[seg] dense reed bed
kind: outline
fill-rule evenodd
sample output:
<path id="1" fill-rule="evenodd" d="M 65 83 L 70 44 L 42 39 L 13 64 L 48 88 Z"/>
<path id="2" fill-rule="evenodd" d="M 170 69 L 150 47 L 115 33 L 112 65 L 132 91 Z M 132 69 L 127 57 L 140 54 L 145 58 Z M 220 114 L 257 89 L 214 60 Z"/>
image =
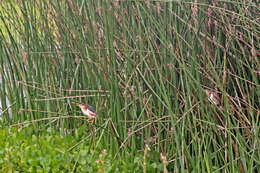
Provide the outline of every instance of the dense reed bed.
<path id="1" fill-rule="evenodd" d="M 259 16 L 260 6 L 251 1 L 185 1 L 129 1 L 125 0 L 117 1 L 84 0 L 52 1 L 47 0 L 39 1 L 27 1 L 6 2 L 0 5 L 0 60 L 2 125 L 10 127 L 32 128 L 35 134 L 40 133 L 46 129 L 52 129 L 66 135 L 74 135 L 80 129 L 94 129 L 83 117 L 76 104 L 83 102 L 93 106 L 99 114 L 92 136 L 96 140 L 95 147 L 107 150 L 115 159 L 130 156 L 134 160 L 135 154 L 146 151 L 149 166 L 149 153 L 158 153 L 151 156 L 165 164 L 164 171 L 183 172 L 216 172 L 220 171 L 231 172 L 253 172 L 260 169 L 259 110 L 260 87 L 259 80 L 260 21 Z M 147 165 L 144 164 L 144 173 Z"/>

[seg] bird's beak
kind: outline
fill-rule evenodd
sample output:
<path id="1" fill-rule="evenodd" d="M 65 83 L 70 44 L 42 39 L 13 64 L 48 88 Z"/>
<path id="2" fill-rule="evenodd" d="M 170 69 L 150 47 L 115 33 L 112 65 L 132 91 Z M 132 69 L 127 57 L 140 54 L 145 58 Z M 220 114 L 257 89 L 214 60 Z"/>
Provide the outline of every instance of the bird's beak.
<path id="1" fill-rule="evenodd" d="M 77 104 L 77 106 L 81 108 L 83 105 L 81 104 Z"/>

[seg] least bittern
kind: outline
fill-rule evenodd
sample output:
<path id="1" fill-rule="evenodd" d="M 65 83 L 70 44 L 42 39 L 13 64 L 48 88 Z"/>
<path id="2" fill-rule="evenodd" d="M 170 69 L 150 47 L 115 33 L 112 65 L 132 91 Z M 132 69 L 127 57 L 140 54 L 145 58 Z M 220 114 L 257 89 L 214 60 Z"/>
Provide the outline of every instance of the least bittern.
<path id="1" fill-rule="evenodd" d="M 86 114 L 87 116 L 90 120 L 94 120 L 95 122 L 95 120 L 98 116 L 98 115 L 94 109 L 95 108 L 90 107 L 92 106 L 87 106 L 84 104 L 78 104 L 78 105 L 81 109 L 81 110 L 85 116 Z"/>
<path id="2" fill-rule="evenodd" d="M 78 104 L 78 105 L 81 109 L 84 115 L 86 115 L 89 119 L 89 121 L 88 122 L 92 124 L 93 123 L 94 123 L 98 116 L 98 115 L 94 109 L 90 106 L 86 106 L 85 104 Z M 94 147 L 96 150 L 96 128 L 94 125 L 92 130 L 91 130 L 93 134 Z"/>

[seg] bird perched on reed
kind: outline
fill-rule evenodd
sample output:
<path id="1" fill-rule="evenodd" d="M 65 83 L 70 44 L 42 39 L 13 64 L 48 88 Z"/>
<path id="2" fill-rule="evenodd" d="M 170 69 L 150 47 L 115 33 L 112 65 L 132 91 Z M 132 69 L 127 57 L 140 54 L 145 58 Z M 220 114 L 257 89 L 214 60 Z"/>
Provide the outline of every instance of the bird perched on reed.
<path id="1" fill-rule="evenodd" d="M 94 119 L 98 118 L 98 114 L 96 112 L 93 107 L 89 106 L 87 106 L 84 104 L 78 104 L 78 105 L 81 109 L 81 110 L 85 116 L 86 114 L 89 119 Z"/>

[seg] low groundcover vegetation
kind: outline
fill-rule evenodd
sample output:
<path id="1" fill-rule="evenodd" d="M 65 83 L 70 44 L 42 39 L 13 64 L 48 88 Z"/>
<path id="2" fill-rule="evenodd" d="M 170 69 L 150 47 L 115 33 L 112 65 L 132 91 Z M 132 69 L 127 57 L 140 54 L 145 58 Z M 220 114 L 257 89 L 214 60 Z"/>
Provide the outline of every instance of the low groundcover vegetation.
<path id="1" fill-rule="evenodd" d="M 48 130 L 46 132 L 37 134 L 29 129 L 25 128 L 26 129 L 11 128 L 13 129 L 0 129 L 0 135 L 1 139 L 0 144 L 0 164 L 1 172 L 45 172 L 140 172 L 143 167 L 143 152 L 138 152 L 134 155 L 124 156 L 122 160 L 120 155 L 117 159 L 113 159 L 113 155 L 105 149 L 101 147 L 95 148 L 91 147 L 91 144 L 86 140 L 77 145 L 82 138 L 80 135 L 60 135 L 60 133 Z M 149 158 L 146 160 L 150 164 L 146 167 L 147 171 L 152 172 L 163 170 L 163 164 L 155 159 L 158 158 L 159 154 L 155 157 L 150 157 L 152 155 L 148 153 Z"/>

